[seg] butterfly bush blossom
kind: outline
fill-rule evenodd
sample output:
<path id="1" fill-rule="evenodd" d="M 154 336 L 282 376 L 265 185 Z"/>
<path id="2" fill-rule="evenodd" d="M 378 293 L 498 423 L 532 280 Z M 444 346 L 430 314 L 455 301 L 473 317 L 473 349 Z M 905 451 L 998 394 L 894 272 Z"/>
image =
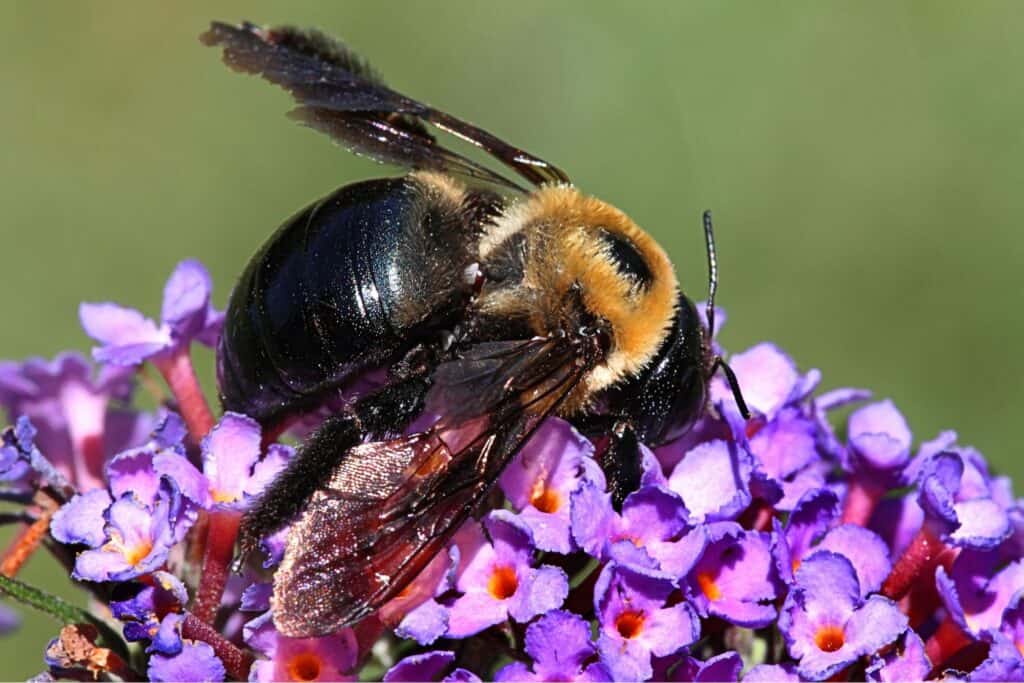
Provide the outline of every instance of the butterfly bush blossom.
<path id="1" fill-rule="evenodd" d="M 289 460 L 314 416 L 275 442 L 247 415 L 213 412 L 190 362 L 195 345 L 215 346 L 224 315 L 212 306 L 212 281 L 201 263 L 189 260 L 176 267 L 164 291 L 159 320 L 113 303 L 82 304 L 84 330 L 97 342 L 92 361 L 78 352 L 0 364 L 0 401 L 10 422 L 0 441 L 0 496 L 16 505 L 2 519 L 16 531 L 0 561 L 6 604 L 0 604 L 0 635 L 17 629 L 17 605 L 32 577 L 13 578 L 36 548 L 49 549 L 88 596 L 93 616 L 67 617 L 48 596 L 27 601 L 65 619 L 35 655 L 43 679 L 382 681 L 572 680 L 772 681 L 787 680 L 1024 680 L 1024 515 L 1007 479 L 993 474 L 982 455 L 947 431 L 918 443 L 895 404 L 850 387 L 819 391 L 821 372 L 803 371 L 781 348 L 766 342 L 730 356 L 753 416 L 744 421 L 724 381 L 711 380 L 709 408 L 687 435 L 653 450 L 643 445 L 641 487 L 615 506 L 598 463 L 603 449 L 554 416 L 543 423 L 496 482 L 493 508 L 466 523 L 405 592 L 364 621 L 317 638 L 289 638 L 276 630 L 273 618 L 273 574 L 281 559 L 287 528 L 263 540 L 262 555 L 231 571 L 240 516 Z M 140 371 L 153 391 L 149 363 L 167 382 L 157 410 L 141 409 L 135 390 Z"/>

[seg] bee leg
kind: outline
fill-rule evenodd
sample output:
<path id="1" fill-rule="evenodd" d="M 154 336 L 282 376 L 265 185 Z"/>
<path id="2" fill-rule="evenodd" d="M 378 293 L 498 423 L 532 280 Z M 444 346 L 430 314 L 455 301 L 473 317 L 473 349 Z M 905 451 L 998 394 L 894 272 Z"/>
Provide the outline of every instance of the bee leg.
<path id="1" fill-rule="evenodd" d="M 623 502 L 628 495 L 640 487 L 642 474 L 642 456 L 636 434 L 628 421 L 619 419 L 613 425 L 609 435 L 609 442 L 602 458 L 602 468 L 605 474 L 609 492 L 612 498 L 612 505 L 617 512 L 621 512 Z"/>
<path id="2" fill-rule="evenodd" d="M 285 468 L 265 490 L 244 515 L 239 538 L 240 551 L 233 565 L 235 571 L 240 570 L 247 558 L 258 550 L 261 539 L 277 530 L 301 512 L 309 498 L 324 485 L 343 453 L 362 442 L 365 437 L 400 430 L 422 411 L 430 380 L 423 376 L 414 376 L 398 383 L 387 385 L 356 402 L 344 413 L 328 418 L 298 451 Z"/>
<path id="3" fill-rule="evenodd" d="M 642 474 L 642 456 L 639 446 L 639 441 L 632 425 L 626 417 L 613 415 L 590 415 L 574 420 L 573 425 L 597 445 L 597 452 L 595 458 L 601 466 L 607 482 L 607 489 L 611 496 L 614 509 L 619 513 L 626 497 L 640 486 Z"/>

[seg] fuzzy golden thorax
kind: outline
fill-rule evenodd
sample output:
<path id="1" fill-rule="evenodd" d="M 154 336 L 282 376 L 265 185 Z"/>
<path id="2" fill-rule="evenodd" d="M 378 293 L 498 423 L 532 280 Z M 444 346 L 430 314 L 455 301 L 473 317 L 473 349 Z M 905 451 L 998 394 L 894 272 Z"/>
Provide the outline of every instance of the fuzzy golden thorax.
<path id="1" fill-rule="evenodd" d="M 486 290 L 480 301 L 482 312 L 525 319 L 536 335 L 548 335 L 560 331 L 573 332 L 586 317 L 600 322 L 609 332 L 611 345 L 603 360 L 588 373 L 580 390 L 567 401 L 564 414 L 586 409 L 589 400 L 599 391 L 639 373 L 652 360 L 665 339 L 674 318 L 678 284 L 670 261 L 661 247 L 621 211 L 593 197 L 584 196 L 571 186 L 544 187 L 511 207 L 488 228 L 480 242 L 480 263 L 516 258 L 507 253 L 515 249 L 521 262 L 521 278 Z M 609 235 L 630 244 L 646 265 L 651 278 L 642 283 L 622 272 L 609 244 Z"/>

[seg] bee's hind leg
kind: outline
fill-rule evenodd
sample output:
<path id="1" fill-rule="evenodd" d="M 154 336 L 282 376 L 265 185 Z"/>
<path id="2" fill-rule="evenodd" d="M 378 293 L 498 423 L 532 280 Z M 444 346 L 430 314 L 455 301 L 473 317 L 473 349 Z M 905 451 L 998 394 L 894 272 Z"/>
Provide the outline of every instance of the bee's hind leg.
<path id="1" fill-rule="evenodd" d="M 231 567 L 238 572 L 248 557 L 258 551 L 261 540 L 294 519 L 303 509 L 311 496 L 325 485 L 335 467 L 345 452 L 369 438 L 399 432 L 422 411 L 430 380 L 424 375 L 415 375 L 384 387 L 358 400 L 342 413 L 329 417 L 300 448 L 285 468 L 269 485 L 244 515 L 239 536 L 239 553 Z"/>

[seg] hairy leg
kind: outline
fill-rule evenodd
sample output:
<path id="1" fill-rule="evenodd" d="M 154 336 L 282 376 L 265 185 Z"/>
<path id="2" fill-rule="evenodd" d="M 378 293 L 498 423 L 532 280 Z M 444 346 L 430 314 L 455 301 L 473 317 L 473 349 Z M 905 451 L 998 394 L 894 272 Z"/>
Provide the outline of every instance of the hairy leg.
<path id="1" fill-rule="evenodd" d="M 401 430 L 422 411 L 429 383 L 425 376 L 417 376 L 386 386 L 356 402 L 344 413 L 328 418 L 314 434 L 306 441 L 286 467 L 268 487 L 244 516 L 239 538 L 240 552 L 234 566 L 239 569 L 247 557 L 258 550 L 261 539 L 277 530 L 299 514 L 312 494 L 324 485 L 343 454 L 366 439 Z"/>

